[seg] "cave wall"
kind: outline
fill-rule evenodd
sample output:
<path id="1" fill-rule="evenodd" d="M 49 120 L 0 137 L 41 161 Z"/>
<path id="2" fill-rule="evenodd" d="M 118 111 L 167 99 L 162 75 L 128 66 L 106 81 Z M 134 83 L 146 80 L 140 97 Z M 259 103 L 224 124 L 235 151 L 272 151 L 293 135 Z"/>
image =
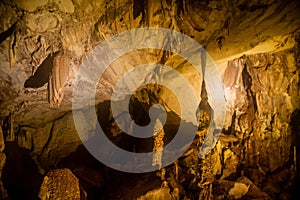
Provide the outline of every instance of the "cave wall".
<path id="1" fill-rule="evenodd" d="M 1 159 L 0 168 L 0 177 L 2 177 L 2 170 L 5 164 L 6 158 L 5 152 L 4 154 L 3 151 L 5 147 L 5 141 L 3 136 L 2 127 L 0 130 L 0 154 L 1 158 L 0 161 Z M 8 197 L 6 189 L 4 188 L 2 180 L 0 182 L 0 194 L 2 199 L 4 199 Z"/>
<path id="2" fill-rule="evenodd" d="M 1 19 L 0 70 L 0 116 L 2 128 L 0 136 L 1 166 L 5 166 L 4 141 L 17 143 L 19 147 L 27 150 L 38 166 L 40 174 L 47 172 L 81 145 L 71 114 L 73 82 L 80 65 L 92 49 L 102 41 L 117 33 L 141 27 L 162 27 L 182 32 L 193 38 L 206 49 L 216 64 L 223 78 L 226 97 L 226 120 L 220 139 L 215 148 L 204 160 L 198 160 L 198 150 L 208 125 L 212 111 L 202 91 L 205 89 L 201 77 L 196 76 L 191 66 L 178 56 L 161 50 L 137 51 L 122 57 L 111 65 L 105 74 L 98 88 L 97 103 L 102 103 L 109 99 L 113 86 L 125 71 L 144 63 L 161 63 L 173 67 L 188 79 L 196 93 L 200 107 L 205 104 L 199 115 L 201 124 L 196 141 L 191 151 L 180 159 L 180 168 L 182 177 L 194 177 L 175 181 L 173 188 L 180 188 L 181 195 L 193 195 L 183 190 L 193 190 L 195 195 L 204 198 L 215 196 L 223 197 L 227 195 L 214 193 L 213 186 L 221 187 L 224 182 L 217 182 L 224 180 L 233 181 L 237 177 L 245 175 L 257 186 L 270 198 L 289 191 L 293 186 L 296 173 L 295 159 L 299 146 L 295 140 L 300 137 L 294 121 L 300 120 L 296 116 L 299 109 L 299 62 L 300 58 L 299 47 L 299 25 L 300 21 L 298 1 L 203 1 L 181 0 L 145 1 L 131 0 L 101 1 L 43 1 L 1 1 L 0 6 Z M 147 87 L 137 92 L 135 98 L 143 104 L 160 103 L 167 105 L 168 110 L 179 114 L 178 103 L 167 89 L 161 88 L 159 94 L 154 87 Z M 100 114 L 110 112 L 106 106 L 99 110 Z M 82 124 L 89 120 L 88 116 L 82 116 Z M 0 183 L 0 194 L 7 195 Z M 63 77 L 61 83 L 56 84 L 59 77 Z M 152 75 L 150 70 L 144 77 Z M 50 76 L 58 72 L 58 77 Z M 87 127 L 91 131 L 96 127 Z M 113 132 L 109 125 L 107 130 Z M 110 116 L 106 123 L 112 120 Z"/>
<path id="3" fill-rule="evenodd" d="M 271 171 L 285 164 L 292 150 L 290 145 L 292 137 L 290 122 L 292 114 L 295 110 L 299 108 L 299 91 L 298 87 L 299 77 L 294 58 L 294 49 L 272 54 L 258 54 L 246 56 L 229 62 L 227 70 L 231 70 L 232 67 L 239 68 L 235 81 L 230 80 L 233 76 L 227 76 L 225 71 L 225 88 L 228 98 L 233 98 L 233 101 L 227 101 L 231 104 L 228 111 L 231 112 L 232 120 L 230 120 L 230 131 L 233 131 L 241 139 L 245 139 L 250 141 L 245 142 L 245 152 L 250 152 L 246 162 L 250 165 L 256 165 Z"/>

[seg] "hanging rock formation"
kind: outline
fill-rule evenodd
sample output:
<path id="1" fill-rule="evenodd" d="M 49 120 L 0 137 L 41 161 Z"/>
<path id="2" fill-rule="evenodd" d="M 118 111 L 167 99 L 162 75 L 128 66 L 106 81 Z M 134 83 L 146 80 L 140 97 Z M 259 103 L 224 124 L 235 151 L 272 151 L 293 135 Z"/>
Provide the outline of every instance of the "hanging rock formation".
<path id="1" fill-rule="evenodd" d="M 49 78 L 48 87 L 48 100 L 50 104 L 53 108 L 56 104 L 59 108 L 64 95 L 64 86 L 67 80 L 69 73 L 69 60 L 67 55 L 62 53 L 57 54 L 54 59 L 52 72 Z"/>
<path id="2" fill-rule="evenodd" d="M 4 199 L 18 192 L 22 195 L 21 182 L 12 183 L 3 177 L 2 169 L 10 167 L 6 161 L 15 158 L 10 154 L 3 153 L 8 144 L 16 144 L 22 149 L 23 155 L 32 158 L 38 167 L 37 173 L 45 177 L 40 194 L 41 199 L 60 197 L 70 187 L 70 198 L 82 198 L 84 193 L 80 190 L 79 181 L 89 197 L 112 199 L 155 199 L 159 198 L 188 199 L 260 198 L 271 199 L 294 199 L 299 185 L 299 146 L 300 74 L 300 22 L 299 1 L 295 0 L 284 1 L 268 0 L 235 1 L 219 0 L 166 0 L 158 1 L 121 0 L 107 1 L 53 0 L 5 1 L 0 2 L 0 170 L 0 198 Z M 197 41 L 214 61 L 223 79 L 226 102 L 226 119 L 215 147 L 205 158 L 199 159 L 199 149 L 204 139 L 215 111 L 208 96 L 207 85 L 188 62 L 178 55 L 159 49 L 145 49 L 137 50 L 121 56 L 110 65 L 104 73 L 96 88 L 95 105 L 84 109 L 92 109 L 96 106 L 98 121 L 109 139 L 124 149 L 134 152 L 149 152 L 169 143 L 176 133 L 180 119 L 180 106 L 174 94 L 169 90 L 156 84 L 148 84 L 137 89 L 131 98 L 130 113 L 135 122 L 145 125 L 149 122 L 148 110 L 151 106 L 158 103 L 165 107 L 168 117 L 163 129 L 163 134 L 146 140 L 139 140 L 130 137 L 117 127 L 114 118 L 122 118 L 122 116 L 112 116 L 110 105 L 111 95 L 115 85 L 125 73 L 140 65 L 158 63 L 171 67 L 184 76 L 190 84 L 196 95 L 200 110 L 196 114 L 199 121 L 197 134 L 190 148 L 176 162 L 165 168 L 163 178 L 156 177 L 155 173 L 136 175 L 117 172 L 102 165 L 92 157 L 83 147 L 77 132 L 72 113 L 72 102 L 75 77 L 81 65 L 95 47 L 115 34 L 141 27 L 155 27 L 168 28 L 185 34 Z M 180 91 L 185 90 L 184 86 L 178 83 L 173 73 L 155 74 L 160 69 L 153 67 L 143 73 L 141 84 L 152 78 L 167 80 L 177 85 Z M 96 120 L 79 109 L 81 126 L 87 131 L 86 136 L 95 134 Z M 125 81 L 120 94 L 126 93 L 130 88 L 130 84 Z M 91 180 L 92 176 L 101 177 L 101 184 Z M 75 88 L 81 91 L 83 98 L 89 88 Z M 167 41 L 159 37 L 159 44 L 162 48 Z M 157 156 L 154 164 L 160 164 L 161 154 Z M 130 77 L 130 81 L 136 84 L 135 80 L 141 77 Z M 25 177 L 27 171 L 17 173 Z M 100 62 L 108 58 L 104 57 L 98 58 Z M 82 169 L 91 170 L 85 174 Z M 153 142 L 156 138 L 157 147 Z"/>

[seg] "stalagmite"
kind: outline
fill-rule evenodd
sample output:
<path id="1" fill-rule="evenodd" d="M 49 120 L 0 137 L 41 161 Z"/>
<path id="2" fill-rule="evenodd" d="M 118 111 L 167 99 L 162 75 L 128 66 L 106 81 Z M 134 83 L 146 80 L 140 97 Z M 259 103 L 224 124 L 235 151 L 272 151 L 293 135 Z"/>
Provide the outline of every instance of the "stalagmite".
<path id="1" fill-rule="evenodd" d="M 69 71 L 69 59 L 67 55 L 62 53 L 59 53 L 54 59 L 52 73 L 49 79 L 48 88 L 48 100 L 52 108 L 53 108 L 56 104 L 59 108 L 64 95 L 64 85 L 68 77 Z"/>
<path id="2" fill-rule="evenodd" d="M 176 160 L 175 162 L 174 160 L 175 168 L 175 177 L 178 182 L 178 168 L 179 170 L 178 164 L 178 160 Z"/>
<path id="3" fill-rule="evenodd" d="M 53 199 L 74 199 L 79 200 L 86 199 L 86 195 L 85 191 L 83 191 L 80 185 L 79 181 L 69 169 L 65 168 L 61 169 L 58 169 L 52 170 L 45 176 L 40 188 L 39 194 L 38 194 L 40 199 L 44 200 Z"/>
<path id="4" fill-rule="evenodd" d="M 153 150 L 154 152 L 152 160 L 152 166 L 159 165 L 159 169 L 161 169 L 162 163 L 162 159 L 164 143 L 163 139 L 165 134 L 163 128 L 162 124 L 159 119 L 157 119 L 154 128 L 154 135 L 153 133 L 154 139 L 154 145 Z"/>

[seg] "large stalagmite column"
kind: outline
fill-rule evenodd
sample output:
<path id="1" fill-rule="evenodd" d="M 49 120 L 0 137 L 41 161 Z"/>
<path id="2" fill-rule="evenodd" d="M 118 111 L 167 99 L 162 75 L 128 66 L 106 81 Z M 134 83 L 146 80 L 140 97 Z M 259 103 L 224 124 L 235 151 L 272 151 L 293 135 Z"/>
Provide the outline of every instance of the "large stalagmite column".
<path id="1" fill-rule="evenodd" d="M 162 160 L 163 152 L 164 143 L 163 139 L 165 134 L 163 128 L 163 126 L 160 120 L 158 119 L 157 119 L 155 124 L 153 133 L 154 139 L 154 145 L 153 150 L 154 152 L 152 162 L 152 166 L 159 165 L 159 169 L 161 169 L 162 164 Z"/>

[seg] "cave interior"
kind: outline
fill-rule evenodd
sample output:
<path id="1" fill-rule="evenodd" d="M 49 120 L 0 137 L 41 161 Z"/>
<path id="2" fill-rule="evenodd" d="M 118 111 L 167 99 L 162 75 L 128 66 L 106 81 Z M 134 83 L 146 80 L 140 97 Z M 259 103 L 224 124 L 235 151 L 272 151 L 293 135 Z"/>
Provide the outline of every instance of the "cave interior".
<path id="1" fill-rule="evenodd" d="M 0 0 L 0 199 L 40 199 L 44 200 L 55 199 L 177 200 L 216 199 L 299 199 L 300 173 L 300 2 L 296 0 L 169 0 L 29 0 Z"/>

